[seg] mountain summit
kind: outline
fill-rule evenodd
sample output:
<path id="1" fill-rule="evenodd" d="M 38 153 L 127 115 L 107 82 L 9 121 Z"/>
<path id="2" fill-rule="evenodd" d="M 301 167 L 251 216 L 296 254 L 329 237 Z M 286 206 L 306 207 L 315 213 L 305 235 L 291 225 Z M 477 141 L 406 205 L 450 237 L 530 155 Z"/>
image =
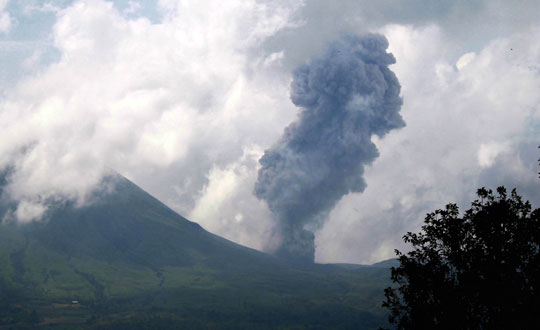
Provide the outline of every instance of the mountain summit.
<path id="1" fill-rule="evenodd" d="M 69 328 L 151 328 L 157 324 L 162 328 L 270 328 L 311 324 L 325 324 L 334 328 L 375 329 L 384 322 L 384 313 L 380 308 L 383 294 L 382 289 L 388 282 L 388 269 L 376 267 L 346 267 L 342 265 L 315 265 L 298 267 L 278 258 L 234 243 L 206 231 L 197 224 L 182 217 L 122 176 L 108 178 L 113 189 L 97 197 L 89 205 L 78 208 L 69 203 L 60 204 L 48 211 L 42 221 L 25 224 L 10 222 L 0 225 L 0 325 L 33 326 L 59 326 Z"/>

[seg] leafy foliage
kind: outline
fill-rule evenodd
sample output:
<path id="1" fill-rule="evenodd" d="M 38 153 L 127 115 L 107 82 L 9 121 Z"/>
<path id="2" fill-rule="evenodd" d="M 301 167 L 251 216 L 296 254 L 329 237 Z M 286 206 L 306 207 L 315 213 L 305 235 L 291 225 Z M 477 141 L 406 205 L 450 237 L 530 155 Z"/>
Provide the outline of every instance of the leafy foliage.
<path id="1" fill-rule="evenodd" d="M 478 198 L 461 218 L 456 204 L 449 204 L 444 208 L 428 214 L 420 233 L 407 233 L 404 237 L 404 242 L 412 244 L 413 250 L 406 255 L 396 250 L 401 266 L 392 269 L 391 279 L 398 286 L 385 289 L 386 299 L 382 306 L 390 309 L 389 321 L 400 329 L 533 329 L 537 323 L 536 314 L 540 307 L 540 209 L 532 210 L 529 202 L 524 202 L 514 189 L 508 197 L 505 187 L 498 187 L 496 194 L 482 187 L 477 191 Z"/>

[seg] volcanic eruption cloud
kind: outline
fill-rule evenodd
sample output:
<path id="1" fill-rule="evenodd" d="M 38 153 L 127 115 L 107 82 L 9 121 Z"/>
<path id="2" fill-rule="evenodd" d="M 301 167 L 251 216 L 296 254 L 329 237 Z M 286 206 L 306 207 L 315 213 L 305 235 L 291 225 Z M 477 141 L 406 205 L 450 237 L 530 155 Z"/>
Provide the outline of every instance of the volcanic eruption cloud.
<path id="1" fill-rule="evenodd" d="M 369 34 L 364 36 L 346 36 L 331 44 L 322 57 L 312 59 L 294 71 L 290 94 L 291 101 L 300 108 L 298 119 L 286 127 L 279 141 L 264 153 L 259 161 L 261 165 L 255 187 L 255 196 L 266 201 L 278 225 L 282 242 L 276 253 L 297 262 L 313 262 L 315 251 L 313 231 L 319 228 L 327 218 L 330 211 L 343 196 L 351 192 L 361 192 L 367 187 L 363 177 L 364 167 L 378 157 L 378 149 L 371 140 L 373 134 L 381 138 L 393 129 L 404 127 L 405 123 L 399 112 L 402 104 L 398 79 L 388 66 L 396 62 L 394 56 L 386 51 L 389 42 L 383 35 Z"/>

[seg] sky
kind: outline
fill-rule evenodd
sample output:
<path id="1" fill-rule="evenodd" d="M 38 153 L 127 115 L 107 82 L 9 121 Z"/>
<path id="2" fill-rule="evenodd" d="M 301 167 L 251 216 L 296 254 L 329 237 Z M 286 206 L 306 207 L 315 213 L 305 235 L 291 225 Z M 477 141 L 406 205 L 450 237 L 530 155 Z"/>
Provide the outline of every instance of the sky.
<path id="1" fill-rule="evenodd" d="M 176 211 L 210 231 L 241 244 L 265 251 L 274 251 L 283 239 L 266 201 L 253 194 L 262 156 L 279 142 L 285 128 L 298 119 L 302 109 L 290 100 L 295 69 L 321 58 L 330 45 L 344 36 L 384 35 L 396 63 L 389 66 L 401 85 L 401 116 L 405 125 L 382 136 L 372 135 L 371 140 L 378 150 L 378 157 L 363 167 L 364 190 L 343 194 L 317 225 L 310 228 L 314 235 L 316 262 L 370 263 L 394 257 L 394 248 L 407 250 L 401 238 L 408 231 L 418 231 L 426 214 L 453 201 L 466 210 L 479 187 L 513 186 L 536 207 L 540 207 L 539 183 L 540 99 L 540 2 L 532 0 L 420 1 L 231 0 L 227 1 L 199 0 L 120 1 L 90 0 L 0 0 L 0 170 L 10 172 L 3 196 L 18 201 L 18 209 L 10 216 L 20 222 L 43 221 L 49 203 L 70 199 L 82 206 L 91 202 L 91 193 L 99 189 L 103 177 L 115 172 L 124 175 Z"/>

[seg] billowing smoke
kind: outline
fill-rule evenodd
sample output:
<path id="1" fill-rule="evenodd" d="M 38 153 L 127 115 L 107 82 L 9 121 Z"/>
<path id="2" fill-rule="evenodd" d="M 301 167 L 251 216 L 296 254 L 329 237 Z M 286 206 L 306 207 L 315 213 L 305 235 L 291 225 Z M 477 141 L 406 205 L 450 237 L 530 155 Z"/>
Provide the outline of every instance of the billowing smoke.
<path id="1" fill-rule="evenodd" d="M 313 262 L 315 249 L 313 231 L 319 227 L 342 196 L 351 192 L 361 192 L 367 187 L 363 177 L 364 167 L 378 157 L 378 151 L 371 139 L 373 134 L 381 137 L 393 129 L 403 127 L 405 123 L 399 113 L 402 103 L 400 96 L 400 85 L 395 75 L 387 66 L 396 62 L 394 56 L 386 51 L 389 43 L 383 35 L 370 34 L 363 36 L 347 36 L 336 42 L 332 43 L 321 58 L 314 59 L 296 69 L 291 87 L 291 101 L 300 108 L 298 119 L 287 127 L 279 141 L 263 155 L 260 161 L 261 167 L 255 187 L 255 196 L 266 201 L 276 220 L 282 237 L 282 242 L 277 254 L 299 262 Z"/>

